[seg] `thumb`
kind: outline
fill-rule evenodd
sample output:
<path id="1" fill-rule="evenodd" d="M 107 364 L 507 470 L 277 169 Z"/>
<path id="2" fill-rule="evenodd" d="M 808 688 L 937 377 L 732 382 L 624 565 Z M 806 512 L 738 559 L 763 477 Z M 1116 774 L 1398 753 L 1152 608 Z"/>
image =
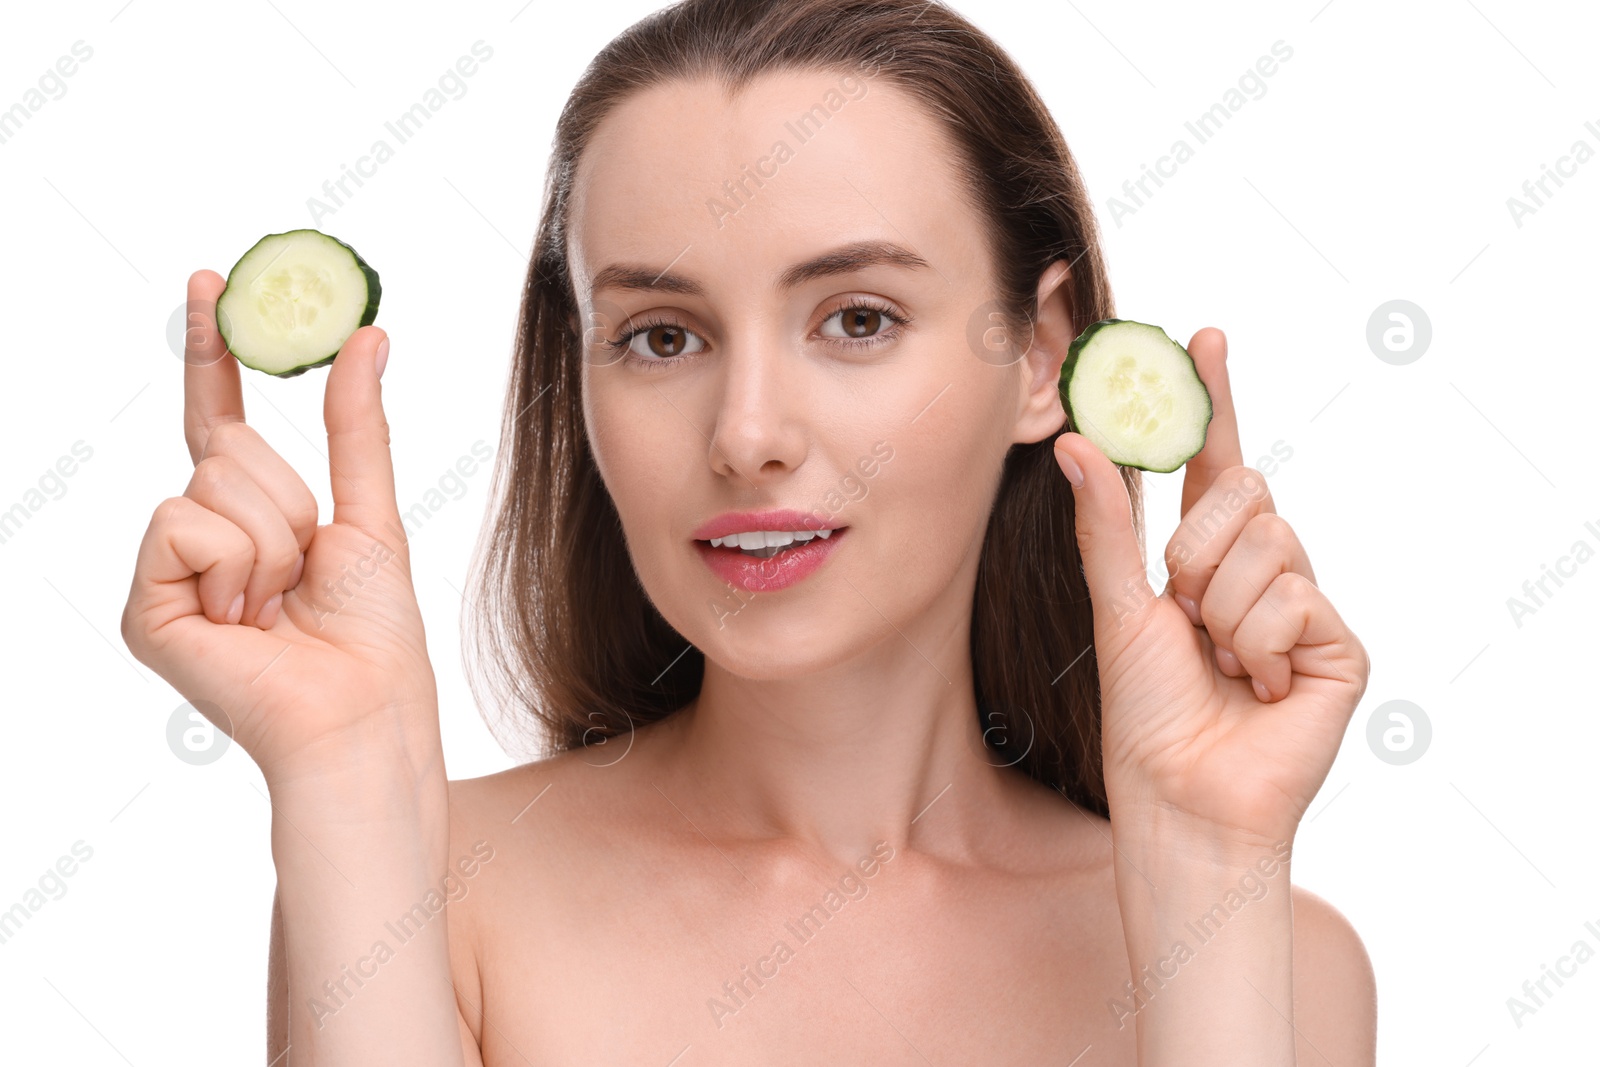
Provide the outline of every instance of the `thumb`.
<path id="1" fill-rule="evenodd" d="M 1077 432 L 1062 433 L 1054 442 L 1055 457 L 1074 489 L 1075 531 L 1099 633 L 1119 629 L 1129 617 L 1139 614 L 1157 597 L 1147 580 L 1141 548 L 1133 526 L 1130 498 L 1118 467 L 1091 441 Z"/>
<path id="2" fill-rule="evenodd" d="M 388 425 L 382 405 L 379 376 L 390 345 L 386 333 L 376 326 L 364 326 L 353 333 L 343 344 L 332 364 L 325 390 L 324 411 L 334 508 L 332 522 L 357 527 L 370 534 L 395 536 L 389 527 L 399 528 Z"/>

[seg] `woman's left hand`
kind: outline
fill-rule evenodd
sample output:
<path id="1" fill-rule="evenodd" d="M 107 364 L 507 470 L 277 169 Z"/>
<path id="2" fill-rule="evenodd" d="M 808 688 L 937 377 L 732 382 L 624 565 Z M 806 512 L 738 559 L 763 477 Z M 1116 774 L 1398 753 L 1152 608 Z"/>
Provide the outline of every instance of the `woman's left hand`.
<path id="1" fill-rule="evenodd" d="M 1214 404 L 1204 449 L 1187 462 L 1182 497 L 1183 520 L 1165 549 L 1169 583 L 1158 597 L 1148 583 L 1121 471 L 1091 441 L 1077 433 L 1063 433 L 1054 444 L 1064 471 L 1074 459 L 1086 477 L 1075 489 L 1076 533 L 1093 604 L 1095 647 L 1101 687 L 1104 770 L 1113 819 L 1175 816 L 1180 823 L 1228 840 L 1255 843 L 1288 841 L 1331 767 L 1347 724 L 1366 687 L 1370 663 L 1365 649 L 1317 585 L 1306 553 L 1289 523 L 1277 515 L 1263 474 L 1244 465 L 1226 365 L 1226 340 L 1221 330 L 1205 328 L 1187 346 Z"/>

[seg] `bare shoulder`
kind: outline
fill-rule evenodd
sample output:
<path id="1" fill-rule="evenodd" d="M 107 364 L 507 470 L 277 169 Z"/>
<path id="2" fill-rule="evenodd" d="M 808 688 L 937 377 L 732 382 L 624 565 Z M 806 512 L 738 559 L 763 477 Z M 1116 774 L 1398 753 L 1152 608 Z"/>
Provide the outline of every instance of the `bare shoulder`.
<path id="1" fill-rule="evenodd" d="M 451 977 L 464 1030 L 462 1042 L 481 1048 L 483 1037 L 483 983 L 481 961 L 485 932 L 492 933 L 495 898 L 503 894 L 504 868 L 517 866 L 519 827 L 532 822 L 527 816 L 561 775 L 568 753 L 475 778 L 448 781 L 450 828 L 446 877 Z"/>
<path id="2" fill-rule="evenodd" d="M 526 843 L 530 831 L 552 820 L 538 818 L 538 813 L 549 810 L 582 811 L 597 804 L 609 808 L 636 783 L 634 772 L 641 761 L 636 751 L 647 747 L 644 739 L 637 742 L 631 734 L 583 748 L 565 751 L 481 777 L 449 781 L 453 847 L 458 835 L 464 839 L 475 834 L 489 840 L 491 845 L 514 838 Z M 642 739 L 654 736 L 647 727 L 634 732 Z"/>
<path id="3" fill-rule="evenodd" d="M 1329 1062 L 1356 1067 L 1375 1064 L 1377 1003 L 1375 976 L 1371 962 L 1360 936 L 1347 918 L 1325 899 L 1295 884 L 1291 887 L 1294 989 L 1297 1056 L 1300 1063 Z"/>
<path id="4" fill-rule="evenodd" d="M 496 826 L 515 825 L 525 813 L 525 808 L 537 800 L 539 790 L 552 784 L 561 773 L 563 763 L 570 759 L 572 753 L 562 753 L 475 778 L 453 779 L 448 782 L 449 800 L 452 813 L 452 841 L 457 833 L 488 832 Z M 523 796 L 529 786 L 536 786 L 534 796 Z M 516 804 L 508 810 L 504 810 L 508 804 Z"/>

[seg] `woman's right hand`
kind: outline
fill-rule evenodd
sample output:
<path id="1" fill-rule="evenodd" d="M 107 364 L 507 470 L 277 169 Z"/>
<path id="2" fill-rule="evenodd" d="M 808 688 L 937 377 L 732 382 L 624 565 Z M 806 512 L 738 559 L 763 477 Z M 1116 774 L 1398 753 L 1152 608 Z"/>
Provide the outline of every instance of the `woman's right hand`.
<path id="1" fill-rule="evenodd" d="M 361 327 L 347 340 L 327 372 L 324 411 L 334 507 L 331 524 L 318 526 L 316 499 L 299 475 L 244 420 L 239 364 L 215 329 L 215 303 L 226 282 L 217 273 L 203 269 L 189 277 L 185 356 L 185 437 L 196 469 L 183 495 L 166 499 L 156 508 L 140 547 L 121 629 L 128 648 L 245 749 L 269 780 L 335 771 L 357 754 L 407 760 L 415 772 L 440 761 L 436 688 L 411 577 L 409 552 L 397 505 L 377 361 L 387 335 L 376 326 Z"/>

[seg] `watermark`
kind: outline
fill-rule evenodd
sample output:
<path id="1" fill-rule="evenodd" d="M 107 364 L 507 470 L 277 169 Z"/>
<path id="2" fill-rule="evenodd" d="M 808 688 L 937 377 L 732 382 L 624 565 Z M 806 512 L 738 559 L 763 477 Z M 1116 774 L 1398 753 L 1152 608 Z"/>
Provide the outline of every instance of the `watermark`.
<path id="1" fill-rule="evenodd" d="M 25 490 L 19 500 L 0 514 L 0 546 L 14 539 L 23 526 L 49 502 L 61 499 L 66 495 L 68 488 L 66 481 L 77 472 L 80 463 L 85 463 L 94 455 L 93 448 L 80 438 L 71 445 L 69 454 L 62 455 L 36 480 L 36 486 Z"/>
<path id="2" fill-rule="evenodd" d="M 323 629 L 328 619 L 337 615 L 357 600 L 361 589 L 377 575 L 382 566 L 398 555 L 382 541 L 375 539 L 356 561 L 354 567 L 347 561 L 340 564 L 340 576 L 336 581 L 331 578 L 323 578 L 321 590 L 299 595 L 312 609 L 317 630 Z M 393 522 L 385 524 L 393 533 Z M 326 599 L 318 600 L 319 594 Z"/>
<path id="3" fill-rule="evenodd" d="M 1016 344 L 1012 342 L 1011 331 L 1003 303 L 996 299 L 991 299 L 979 305 L 969 317 L 966 333 L 969 348 L 980 360 L 995 366 L 1009 366 L 1022 359 L 1033 346 L 1034 323 L 1030 316 L 1028 323 L 1028 337 L 1025 344 Z"/>
<path id="4" fill-rule="evenodd" d="M 179 760 L 194 766 L 210 765 L 220 759 L 231 744 L 232 723 L 226 713 L 216 704 L 201 699 L 179 705 L 169 717 L 166 728 L 167 746 Z"/>
<path id="5" fill-rule="evenodd" d="M 802 147 L 821 132 L 827 122 L 850 102 L 861 100 L 867 94 L 870 79 L 879 72 L 876 59 L 868 58 L 858 63 L 854 72 L 843 75 L 820 99 L 797 117 L 784 122 L 783 129 L 794 138 L 796 145 L 781 137 L 775 140 L 767 152 L 752 163 L 740 164 L 739 177 L 722 181 L 721 195 L 706 198 L 706 208 L 718 229 L 756 198 L 757 193 L 778 175 L 783 165 L 795 157 L 797 147 Z"/>
<path id="6" fill-rule="evenodd" d="M 1376 707 L 1368 720 L 1366 734 L 1369 748 L 1381 761 L 1398 766 L 1417 762 L 1431 745 L 1431 721 L 1424 710 L 1413 702 L 1395 698 Z"/>
<path id="7" fill-rule="evenodd" d="M 387 936 L 375 939 L 369 951 L 350 964 L 341 965 L 338 976 L 324 980 L 317 994 L 307 994 L 307 1005 L 320 1031 L 328 1020 L 349 1004 L 366 984 L 377 976 L 382 966 L 395 958 L 398 951 L 417 936 L 433 918 L 443 914 L 448 904 L 464 898 L 470 889 L 467 880 L 473 878 L 485 864 L 494 859 L 494 849 L 484 839 L 473 843 L 471 855 L 457 859 L 454 869 L 446 872 L 437 889 L 430 886 L 423 898 L 398 917 L 383 924 Z"/>
<path id="8" fill-rule="evenodd" d="M 429 488 L 418 502 L 400 513 L 400 524 L 386 520 L 384 529 L 395 536 L 400 543 L 408 544 L 418 531 L 451 501 L 460 500 L 469 489 L 466 479 L 472 477 L 493 454 L 481 438 L 470 449 L 471 455 L 464 454 L 440 476 L 435 487 Z M 340 578 L 323 578 L 321 589 L 299 594 L 312 609 L 317 629 L 322 630 L 328 620 L 356 601 L 362 588 L 379 574 L 380 568 L 399 554 L 381 540 L 375 539 L 353 563 L 340 563 Z"/>
<path id="9" fill-rule="evenodd" d="M 1541 174 L 1536 178 L 1525 180 L 1521 185 L 1522 198 L 1514 195 L 1507 198 L 1506 206 L 1516 229 L 1522 228 L 1526 218 L 1537 213 L 1565 184 L 1562 179 L 1576 177 L 1579 167 L 1595 157 L 1596 149 L 1586 140 L 1578 137 L 1570 147 L 1568 153 L 1557 158 L 1554 168 L 1546 163 L 1541 163 Z M 1600 126 L 1593 119 L 1584 123 L 1584 130 L 1600 142 Z M 1555 189 L 1549 188 L 1553 182 Z"/>
<path id="10" fill-rule="evenodd" d="M 621 361 L 624 354 L 621 346 L 615 346 L 609 343 L 608 334 L 614 329 L 621 333 L 631 322 L 631 316 L 614 302 L 601 295 L 592 295 L 586 315 L 589 323 L 581 331 L 580 348 L 584 361 L 593 366 L 610 366 Z"/>
<path id="11" fill-rule="evenodd" d="M 1555 994 L 1548 986 L 1553 982 L 1558 992 L 1564 985 L 1564 978 L 1570 979 L 1576 976 L 1578 968 L 1593 958 L 1597 954 L 1585 938 L 1580 938 L 1573 943 L 1569 952 L 1557 958 L 1554 968 L 1542 962 L 1540 978 L 1527 980 L 1522 984 L 1520 997 L 1514 995 L 1507 998 L 1506 1005 L 1516 1028 L 1520 1030 L 1524 1026 L 1524 1017 L 1536 1014 Z M 1600 941 L 1600 927 L 1593 921 L 1585 921 L 1584 930 Z"/>
<path id="12" fill-rule="evenodd" d="M 979 733 L 975 735 L 967 734 L 970 749 L 990 767 L 1013 767 L 1027 756 L 1037 739 L 1037 727 L 1033 716 L 1023 709 L 1007 704 L 980 708 L 978 715 Z"/>
<path id="13" fill-rule="evenodd" d="M 1228 120 L 1251 100 L 1260 100 L 1268 90 L 1266 80 L 1277 72 L 1279 62 L 1287 62 L 1294 54 L 1292 48 L 1281 39 L 1270 45 L 1271 55 L 1263 55 L 1237 79 L 1237 88 L 1231 87 L 1222 94 L 1220 100 L 1191 120 L 1184 123 L 1184 130 L 1196 140 L 1193 147 L 1186 138 L 1180 137 L 1173 142 L 1168 153 L 1157 158 L 1154 168 L 1142 163 L 1140 177 L 1123 181 L 1122 192 L 1125 199 L 1113 196 L 1108 199 L 1107 208 L 1117 228 L 1121 228 L 1125 217 L 1133 215 L 1153 198 L 1154 192 L 1164 185 L 1163 178 L 1170 179 L 1177 175 L 1179 167 L 1196 156 L 1196 148 L 1216 136 Z"/>
<path id="14" fill-rule="evenodd" d="M 452 100 L 460 100 L 467 92 L 466 79 L 477 73 L 479 63 L 487 63 L 494 54 L 493 48 L 480 39 L 470 46 L 471 55 L 462 55 L 436 79 L 436 87 L 429 87 L 417 102 L 383 125 L 394 145 L 382 136 L 374 140 L 365 154 L 357 158 L 354 167 L 341 162 L 339 175 L 322 183 L 322 197 L 312 196 L 307 199 L 306 206 L 315 228 L 325 216 L 334 214 L 354 196 L 350 183 L 358 189 L 364 185 L 363 179 L 375 178 L 379 167 L 395 157 L 397 147 L 412 139 L 437 112 Z"/>
<path id="15" fill-rule="evenodd" d="M 26 90 L 19 101 L 4 110 L 0 110 L 0 145 L 6 144 L 16 137 L 25 124 L 49 102 L 59 100 L 68 92 L 66 80 L 77 72 L 81 63 L 85 63 L 94 56 L 94 49 L 80 38 L 69 47 L 70 55 L 62 55 L 37 78 L 37 87 Z"/>
<path id="16" fill-rule="evenodd" d="M 68 891 L 67 879 L 77 873 L 80 864 L 88 861 L 93 855 L 93 848 L 80 839 L 70 846 L 70 855 L 63 854 L 36 879 L 36 885 L 25 890 L 20 900 L 5 911 L 0 911 L 0 944 L 8 943 L 47 903 L 62 899 Z"/>
<path id="17" fill-rule="evenodd" d="M 809 510 L 804 521 L 806 528 L 815 531 L 830 527 L 831 520 L 847 505 L 865 500 L 870 490 L 868 481 L 879 474 L 883 466 L 894 458 L 894 448 L 887 440 L 875 441 L 870 454 L 857 459 L 853 472 L 845 475 L 836 486 L 829 488 L 820 499 L 818 505 Z M 757 597 L 759 591 L 740 588 L 728 583 L 722 602 L 708 598 L 707 604 L 717 621 L 719 630 L 725 627 L 727 619 L 735 616 Z M 779 560 L 780 554 L 758 560 L 757 582 L 776 578 L 782 565 Z M 730 608 L 728 602 L 730 597 L 734 606 Z"/>
<path id="18" fill-rule="evenodd" d="M 1286 867 L 1290 858 L 1290 847 L 1288 841 L 1278 841 L 1272 854 L 1264 857 L 1241 875 L 1235 886 L 1227 890 L 1222 899 L 1194 919 L 1185 922 L 1184 929 L 1196 943 L 1191 947 L 1188 937 L 1176 940 L 1167 954 L 1140 968 L 1137 980 L 1131 979 L 1124 984 L 1122 997 L 1108 997 L 1107 1006 L 1119 1030 L 1146 1007 L 1167 983 L 1177 977 L 1182 966 L 1194 959 L 1199 949 L 1214 940 L 1222 931 L 1228 920 L 1248 906 L 1264 898 L 1270 890 L 1266 880 L 1272 878 L 1282 866 Z"/>
<path id="19" fill-rule="evenodd" d="M 213 327 L 213 320 L 199 312 L 190 310 L 187 298 L 173 310 L 167 321 L 166 336 L 169 347 L 175 357 L 187 363 L 191 363 L 191 354 L 198 354 L 207 342 L 207 331 Z M 228 316 L 221 307 L 214 307 L 216 318 L 224 326 L 219 335 L 225 336 L 231 333 Z M 193 360 L 193 366 L 208 366 L 212 363 Z M 224 358 L 232 353 L 223 344 Z"/>
<path id="20" fill-rule="evenodd" d="M 1564 586 L 1563 578 L 1569 579 L 1576 576 L 1578 567 L 1586 563 L 1596 555 L 1596 551 L 1586 539 L 1580 537 L 1572 544 L 1568 553 L 1557 558 L 1553 569 L 1549 564 L 1541 563 L 1541 573 L 1538 578 L 1525 580 L 1522 586 L 1522 597 L 1507 597 L 1506 605 L 1516 629 L 1522 628 L 1524 618 L 1534 614 L 1553 597 L 1554 591 L 1548 587 L 1553 583 L 1557 591 Z M 1600 527 L 1593 521 L 1586 521 L 1584 529 L 1600 542 Z"/>
<path id="21" fill-rule="evenodd" d="M 615 737 L 622 736 L 627 737 L 627 744 L 615 759 L 600 763 L 583 760 L 587 765 L 595 767 L 609 767 L 619 762 L 630 753 L 636 734 L 636 726 L 629 715 L 630 729 L 625 735 L 619 735 L 611 732 L 607 726 L 606 716 L 598 711 L 590 711 L 587 716 L 595 725 L 586 728 L 580 741 L 579 750 L 585 754 L 603 748 Z M 597 739 L 591 740 L 594 735 Z"/>
<path id="22" fill-rule="evenodd" d="M 493 454 L 484 440 L 480 439 L 471 444 L 469 454 L 463 454 L 437 479 L 435 487 L 428 489 L 417 502 L 400 513 L 404 536 L 408 540 L 445 507 L 448 502 L 460 500 L 469 490 L 466 480 L 473 477 L 480 469 L 479 465 L 488 463 Z"/>
<path id="23" fill-rule="evenodd" d="M 1405 365 L 1416 361 L 1425 353 L 1431 342 L 1431 319 L 1419 305 L 1403 299 L 1394 299 L 1380 305 L 1370 314 L 1366 327 L 1366 337 L 1370 350 L 1381 360 L 1392 365 Z"/>
<path id="24" fill-rule="evenodd" d="M 756 993 L 777 977 L 781 967 L 795 957 L 797 949 L 813 941 L 848 902 L 864 899 L 870 888 L 866 881 L 880 872 L 880 864 L 886 864 L 895 857 L 894 847 L 880 839 L 868 855 L 863 857 L 825 892 L 820 901 L 783 924 L 783 929 L 796 944 L 791 948 L 788 938 L 778 937 L 768 952 L 750 963 L 740 964 L 738 977 L 723 983 L 719 994 L 707 997 L 706 1006 L 718 1031 L 724 1027 L 728 1018 L 750 1006 Z"/>

